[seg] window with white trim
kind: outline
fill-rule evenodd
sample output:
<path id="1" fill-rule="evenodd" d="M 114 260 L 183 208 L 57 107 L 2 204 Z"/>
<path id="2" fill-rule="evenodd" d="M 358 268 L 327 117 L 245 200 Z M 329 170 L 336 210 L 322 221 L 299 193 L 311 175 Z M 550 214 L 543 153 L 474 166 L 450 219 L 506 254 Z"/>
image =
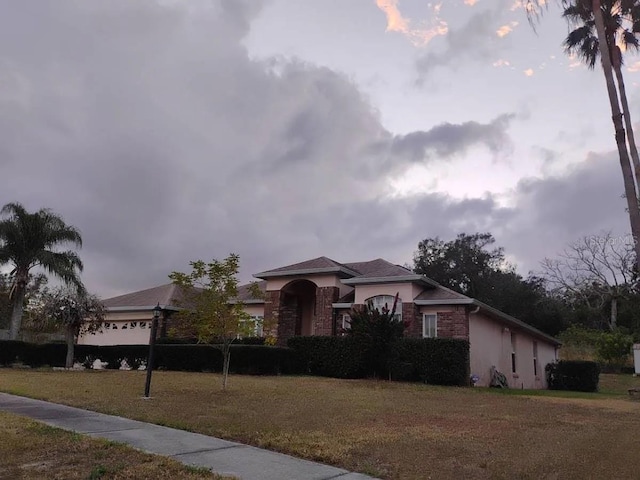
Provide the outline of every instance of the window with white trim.
<path id="1" fill-rule="evenodd" d="M 264 318 L 260 315 L 253 315 L 248 319 L 244 319 L 239 321 L 239 325 L 240 329 L 252 337 L 263 337 L 263 322 Z M 243 334 L 239 333 L 236 336 L 237 339 L 243 338 Z"/>
<path id="2" fill-rule="evenodd" d="M 346 313 L 343 313 L 341 319 L 341 326 L 343 330 L 349 329 L 351 326 L 351 318 L 350 314 Z"/>
<path id="3" fill-rule="evenodd" d="M 371 304 L 373 308 L 381 312 L 385 310 L 392 311 L 395 299 L 395 296 L 387 295 L 379 295 L 370 298 L 366 300 L 366 304 Z M 395 311 L 394 318 L 398 322 L 402 321 L 402 302 L 400 298 L 398 298 Z"/>
<path id="4" fill-rule="evenodd" d="M 538 377 L 538 371 L 539 367 L 538 362 L 538 346 L 537 341 L 533 341 L 533 358 L 534 376 Z"/>
<path id="5" fill-rule="evenodd" d="M 423 314 L 423 338 L 437 338 L 437 314 Z"/>

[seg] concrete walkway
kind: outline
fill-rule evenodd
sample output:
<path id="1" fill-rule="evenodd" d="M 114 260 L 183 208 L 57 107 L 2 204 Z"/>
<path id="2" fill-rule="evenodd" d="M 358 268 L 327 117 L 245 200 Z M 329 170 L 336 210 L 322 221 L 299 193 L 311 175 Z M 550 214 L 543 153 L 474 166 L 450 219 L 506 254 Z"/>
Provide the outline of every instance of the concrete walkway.
<path id="1" fill-rule="evenodd" d="M 371 480 L 372 477 L 262 449 L 203 435 L 123 418 L 4 393 L 0 393 L 0 410 L 24 416 L 57 427 L 96 437 L 124 443 L 146 452 L 167 456 L 186 464 L 209 468 L 214 472 L 238 477 L 244 480 L 290 480 L 303 479 L 326 480 L 332 479 L 347 480 Z"/>

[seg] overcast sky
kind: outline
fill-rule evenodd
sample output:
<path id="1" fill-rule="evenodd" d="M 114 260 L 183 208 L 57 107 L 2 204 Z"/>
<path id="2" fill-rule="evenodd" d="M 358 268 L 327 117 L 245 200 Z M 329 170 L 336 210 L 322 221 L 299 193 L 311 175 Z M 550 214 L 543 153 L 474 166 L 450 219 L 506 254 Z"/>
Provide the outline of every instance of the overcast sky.
<path id="1" fill-rule="evenodd" d="M 562 42 L 568 29 L 552 6 L 534 33 L 523 10 L 515 0 L 447 0 L 438 4 L 415 0 L 19 0 L 0 0 L 0 203 L 21 202 L 30 210 L 48 206 L 83 232 L 84 284 L 103 298 L 165 283 L 171 270 L 187 271 L 189 260 L 221 258 L 234 251 L 241 256 L 243 282 L 253 273 L 323 255 L 345 263 L 382 257 L 399 264 L 410 262 L 419 240 L 429 237 L 453 238 L 459 232 L 491 231 L 523 273 L 538 269 L 541 258 L 554 255 L 570 241 L 607 230 L 624 236 L 629 229 L 605 86 L 601 70 L 589 71 L 563 53 Z M 640 61 L 628 55 L 625 72 L 633 119 L 640 119 Z"/>

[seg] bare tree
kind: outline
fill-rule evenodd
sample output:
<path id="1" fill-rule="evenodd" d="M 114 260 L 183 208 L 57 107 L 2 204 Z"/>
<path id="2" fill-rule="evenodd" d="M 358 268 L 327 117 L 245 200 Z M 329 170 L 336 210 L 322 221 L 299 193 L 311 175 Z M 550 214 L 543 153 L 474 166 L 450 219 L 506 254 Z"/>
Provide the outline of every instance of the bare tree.
<path id="1" fill-rule="evenodd" d="M 615 329 L 617 325 L 617 317 L 618 301 L 637 287 L 634 244 L 629 238 L 615 237 L 609 231 L 600 235 L 584 237 L 569 246 L 555 259 L 546 258 L 542 263 L 543 275 L 554 292 L 562 296 L 571 303 L 579 302 L 594 310 L 600 310 L 610 302 L 610 311 L 608 323 L 610 329 Z"/>

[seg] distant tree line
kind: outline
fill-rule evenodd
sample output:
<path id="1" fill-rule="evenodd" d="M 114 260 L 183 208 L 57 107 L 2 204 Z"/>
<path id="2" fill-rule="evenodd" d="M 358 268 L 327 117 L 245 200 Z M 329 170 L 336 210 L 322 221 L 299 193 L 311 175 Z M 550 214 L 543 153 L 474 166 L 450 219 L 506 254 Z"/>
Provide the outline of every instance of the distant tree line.
<path id="1" fill-rule="evenodd" d="M 583 238 L 570 245 L 555 258 L 542 260 L 540 272 L 531 272 L 526 276 L 519 274 L 515 266 L 506 260 L 504 248 L 495 246 L 495 238 L 489 233 L 461 234 L 453 240 L 445 241 L 437 237 L 421 241 L 414 255 L 413 271 L 431 278 L 444 286 L 488 304 L 529 324 L 551 335 L 557 335 L 571 325 L 600 330 L 615 330 L 620 328 L 640 338 L 640 300 L 633 242 L 614 237 L 609 233 Z"/>

